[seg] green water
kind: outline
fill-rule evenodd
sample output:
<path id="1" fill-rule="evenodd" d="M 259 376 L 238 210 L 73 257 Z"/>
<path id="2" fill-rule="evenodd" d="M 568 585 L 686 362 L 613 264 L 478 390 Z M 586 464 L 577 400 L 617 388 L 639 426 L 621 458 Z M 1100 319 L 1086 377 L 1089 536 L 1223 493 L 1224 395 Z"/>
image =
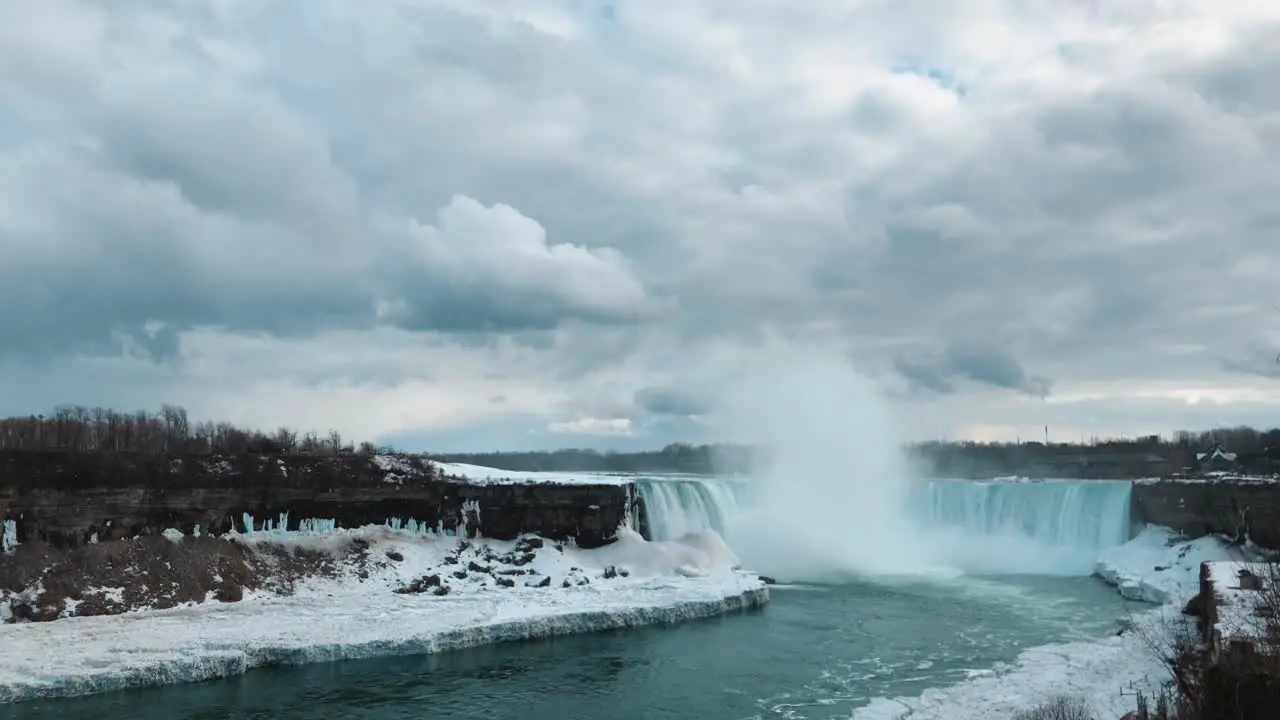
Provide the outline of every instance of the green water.
<path id="1" fill-rule="evenodd" d="M 1135 609 L 1093 578 L 1024 577 L 995 579 L 969 578 L 943 582 L 875 583 L 774 588 L 772 604 L 763 611 L 681 625 L 488 647 L 440 655 L 262 669 L 231 679 L 0 707 L 0 715 L 11 718 L 203 720 L 303 718 L 385 720 L 396 718 L 501 720 L 636 719 L 844 718 L 873 697 L 915 695 L 927 688 L 963 681 L 970 672 L 1013 660 L 1021 649 L 1051 642 L 1104 636 L 1115 631 L 1117 620 Z"/>

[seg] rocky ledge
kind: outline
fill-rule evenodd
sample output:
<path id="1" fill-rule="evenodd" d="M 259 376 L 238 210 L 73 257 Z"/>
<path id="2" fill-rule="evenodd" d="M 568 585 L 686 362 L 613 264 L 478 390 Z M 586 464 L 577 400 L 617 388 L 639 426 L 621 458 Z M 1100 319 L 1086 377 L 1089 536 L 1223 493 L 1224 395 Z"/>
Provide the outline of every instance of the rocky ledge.
<path id="1" fill-rule="evenodd" d="M 569 588 L 626 579 L 633 574 L 627 566 L 602 562 L 577 547 L 530 535 L 508 542 L 413 535 L 384 527 L 345 532 L 259 536 L 183 536 L 173 532 L 60 549 L 38 542 L 21 545 L 0 564 L 0 622 L 48 621 L 77 616 L 113 615 L 143 609 L 165 609 L 208 602 L 235 603 L 249 596 L 287 597 L 306 587 L 313 591 L 328 584 L 367 585 L 367 592 L 439 596 L 520 589 Z"/>
<path id="2" fill-rule="evenodd" d="M 55 550 L 73 549 L 113 540 L 124 540 L 176 530 L 183 534 L 219 536 L 232 531 L 299 530 L 315 524 L 343 528 L 395 523 L 464 536 L 513 539 L 527 532 L 559 541 L 574 540 L 580 547 L 598 547 L 612 542 L 619 526 L 628 524 L 638 513 L 639 501 L 633 484 L 607 479 L 553 483 L 488 482 L 449 475 L 423 457 L 408 455 L 149 455 L 122 453 L 8 452 L 0 452 L 0 553 L 20 545 L 42 543 Z"/>

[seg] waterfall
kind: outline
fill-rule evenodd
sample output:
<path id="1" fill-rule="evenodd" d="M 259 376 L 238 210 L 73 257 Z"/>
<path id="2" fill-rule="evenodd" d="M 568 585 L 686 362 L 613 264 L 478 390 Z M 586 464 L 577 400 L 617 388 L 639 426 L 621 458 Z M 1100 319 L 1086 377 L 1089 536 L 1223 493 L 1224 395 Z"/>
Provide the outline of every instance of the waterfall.
<path id="1" fill-rule="evenodd" d="M 742 482 L 715 478 L 696 477 L 653 477 L 637 479 L 636 485 L 644 505 L 644 512 L 650 538 L 656 540 L 675 540 L 688 533 L 710 529 L 724 535 L 728 523 L 739 511 L 745 497 L 745 487 Z"/>
<path id="2" fill-rule="evenodd" d="M 1123 544 L 1132 536 L 1130 503 L 1131 483 L 1118 481 L 1053 481 L 1029 482 L 940 480 L 920 484 L 913 493 L 910 510 L 926 528 L 950 527 L 970 536 L 988 536 L 1019 537 L 1044 546 L 1096 550 Z"/>
<path id="3" fill-rule="evenodd" d="M 1074 576 L 1091 572 L 1099 550 L 1128 542 L 1133 532 L 1130 505 L 1131 483 L 1122 481 L 1069 480 L 1027 482 L 1005 481 L 934 480 L 914 484 L 896 513 L 907 521 L 910 537 L 881 537 L 876 529 L 858 525 L 854 511 L 843 526 L 822 528 L 838 539 L 831 541 L 837 553 L 861 551 L 892 553 L 894 545 L 911 544 L 932 565 L 966 572 L 990 574 L 1026 573 Z M 721 533 L 746 560 L 765 558 L 764 551 L 785 556 L 788 563 L 811 562 L 819 548 L 784 543 L 786 548 L 773 547 L 784 541 L 768 533 L 778 510 L 754 505 L 751 482 L 694 476 L 637 478 L 636 486 L 642 499 L 650 539 L 671 540 L 707 528 Z M 809 503 L 837 502 L 839 498 L 807 497 Z"/>

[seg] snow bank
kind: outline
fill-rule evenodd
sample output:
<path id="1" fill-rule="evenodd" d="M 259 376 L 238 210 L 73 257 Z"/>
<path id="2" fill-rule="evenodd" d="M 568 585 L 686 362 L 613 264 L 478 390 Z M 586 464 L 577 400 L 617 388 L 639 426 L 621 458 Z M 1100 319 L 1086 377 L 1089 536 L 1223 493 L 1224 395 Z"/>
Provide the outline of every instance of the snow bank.
<path id="1" fill-rule="evenodd" d="M 649 543 L 627 529 L 616 544 L 587 551 L 530 537 L 511 542 L 463 541 L 373 527 L 319 534 L 298 533 L 268 538 L 242 537 L 241 541 L 334 551 L 359 540 L 379 562 L 364 565 L 363 575 L 305 581 L 288 598 L 252 592 L 241 602 L 0 626 L 0 646 L 5 648 L 5 662 L 0 664 L 0 702 L 201 680 L 238 674 L 260 666 L 439 652 L 482 644 L 688 620 L 764 605 L 769 592 L 757 576 L 737 570 L 737 558 L 713 532 L 671 542 Z M 421 590 L 449 586 L 445 595 Z M 519 566 L 503 565 L 511 557 Z"/>
<path id="2" fill-rule="evenodd" d="M 1158 604 L 1176 602 L 1184 603 L 1198 592 L 1200 563 L 1239 558 L 1239 551 L 1230 549 L 1218 538 L 1210 536 L 1188 541 L 1181 539 L 1174 531 L 1149 525 L 1133 540 L 1123 545 L 1102 551 L 1094 573 L 1109 584 L 1114 585 L 1125 598 Z"/>
<path id="3" fill-rule="evenodd" d="M 1166 604 L 1132 617 L 1130 631 L 1098 641 L 1057 644 L 1027 649 L 1011 665 L 1001 666 L 955 686 L 927 690 L 916 698 L 880 698 L 853 713 L 854 720 L 986 720 L 1007 717 L 1061 694 L 1085 697 L 1099 718 L 1120 717 L 1134 709 L 1134 691 L 1154 692 L 1169 675 L 1152 647 L 1179 618 L 1181 606 L 1198 592 L 1198 570 L 1200 562 L 1224 559 L 1232 553 L 1221 541 L 1211 538 L 1183 542 L 1165 528 L 1147 528 L 1130 542 L 1101 553 L 1096 574 L 1131 598 Z"/>
<path id="4" fill-rule="evenodd" d="M 1270 584 L 1275 576 L 1275 569 L 1268 563 L 1258 562 L 1222 561 L 1209 563 L 1209 577 L 1217 600 L 1215 629 L 1221 642 L 1225 645 L 1235 641 L 1250 641 L 1265 637 L 1267 621 L 1263 613 L 1266 606 L 1266 600 L 1273 591 Z"/>
<path id="5" fill-rule="evenodd" d="M 622 475 L 587 473 L 513 471 L 461 463 L 432 463 L 447 475 L 466 478 L 471 484 L 583 484 L 593 485 L 610 484 L 622 485 L 634 481 L 634 477 Z"/>

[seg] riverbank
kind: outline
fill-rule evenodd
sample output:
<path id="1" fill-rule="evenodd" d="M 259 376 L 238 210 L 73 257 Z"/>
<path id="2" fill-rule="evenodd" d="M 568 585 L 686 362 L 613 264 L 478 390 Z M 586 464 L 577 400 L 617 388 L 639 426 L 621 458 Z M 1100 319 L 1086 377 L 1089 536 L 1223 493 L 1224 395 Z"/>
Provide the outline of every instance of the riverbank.
<path id="1" fill-rule="evenodd" d="M 932 689 L 912 698 L 879 698 L 853 714 L 854 720 L 981 720 L 1011 716 L 1062 694 L 1086 699 L 1097 718 L 1119 718 L 1134 709 L 1136 692 L 1152 697 L 1168 677 L 1168 671 L 1157 653 L 1172 639 L 1169 632 L 1183 622 L 1181 610 L 1199 591 L 1200 562 L 1239 559 L 1240 553 L 1216 536 L 1187 540 L 1167 529 L 1149 526 L 1126 544 L 1101 552 L 1094 574 L 1129 599 L 1144 601 L 1155 606 L 1128 619 L 1114 636 L 1103 640 L 1048 645 L 1025 650 L 1012 665 L 998 667 L 955 686 Z"/>
<path id="2" fill-rule="evenodd" d="M 677 542 L 648 542 L 624 527 L 613 545 L 589 550 L 529 536 L 514 541 L 462 540 L 380 526 L 330 532 L 263 533 L 237 538 L 243 544 L 273 548 L 272 553 L 316 553 L 345 558 L 354 544 L 368 560 L 359 564 L 338 561 L 326 575 L 299 578 L 285 595 L 273 589 L 246 590 L 240 602 L 191 604 L 164 610 L 138 610 L 112 616 L 70 617 L 49 622 L 0 624 L 0 640 L 8 659 L 0 668 L 0 702 L 100 692 L 139 686 L 197 681 L 243 673 L 257 667 L 397 655 L 433 653 L 477 645 L 686 620 L 758 608 L 768 602 L 769 592 L 758 576 L 738 570 L 738 560 L 717 535 L 708 532 Z"/>

